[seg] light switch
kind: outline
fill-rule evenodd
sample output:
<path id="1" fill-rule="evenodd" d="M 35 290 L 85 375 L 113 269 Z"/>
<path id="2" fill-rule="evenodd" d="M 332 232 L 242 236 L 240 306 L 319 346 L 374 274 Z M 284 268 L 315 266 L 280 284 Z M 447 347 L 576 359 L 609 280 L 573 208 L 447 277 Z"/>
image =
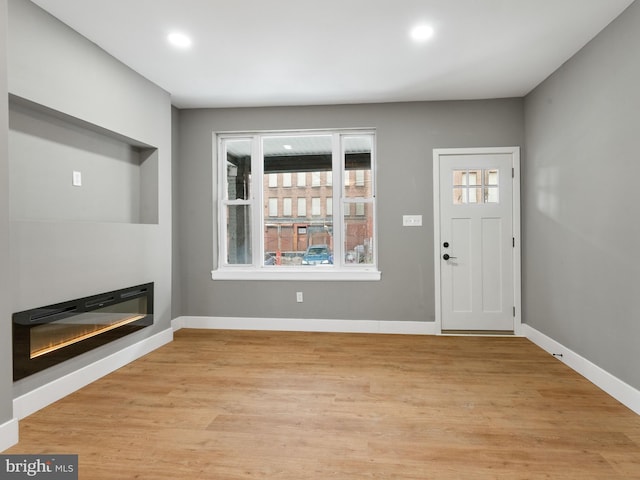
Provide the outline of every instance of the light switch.
<path id="1" fill-rule="evenodd" d="M 415 227 L 422 226 L 422 215 L 403 215 L 403 226 L 411 226 Z"/>
<path id="2" fill-rule="evenodd" d="M 82 175 L 80 171 L 73 171 L 72 178 L 72 185 L 75 186 L 81 186 L 82 184 Z"/>

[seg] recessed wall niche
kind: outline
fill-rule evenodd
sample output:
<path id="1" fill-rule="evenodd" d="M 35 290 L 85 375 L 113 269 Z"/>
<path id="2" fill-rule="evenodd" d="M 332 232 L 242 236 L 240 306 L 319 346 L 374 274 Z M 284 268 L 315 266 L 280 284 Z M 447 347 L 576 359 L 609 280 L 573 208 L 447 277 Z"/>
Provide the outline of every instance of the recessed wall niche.
<path id="1" fill-rule="evenodd" d="M 13 220 L 46 221 L 72 221 L 158 224 L 158 152 L 157 148 L 10 94 L 9 111 L 9 151 L 11 214 Z"/>

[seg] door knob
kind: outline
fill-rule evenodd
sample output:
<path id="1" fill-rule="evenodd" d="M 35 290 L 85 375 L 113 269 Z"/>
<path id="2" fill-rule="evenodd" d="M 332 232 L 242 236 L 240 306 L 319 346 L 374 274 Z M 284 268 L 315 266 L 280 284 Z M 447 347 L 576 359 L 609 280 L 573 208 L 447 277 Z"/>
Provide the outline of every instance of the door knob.
<path id="1" fill-rule="evenodd" d="M 444 260 L 454 259 L 458 258 L 456 257 L 451 256 L 448 254 L 444 254 L 443 257 Z"/>

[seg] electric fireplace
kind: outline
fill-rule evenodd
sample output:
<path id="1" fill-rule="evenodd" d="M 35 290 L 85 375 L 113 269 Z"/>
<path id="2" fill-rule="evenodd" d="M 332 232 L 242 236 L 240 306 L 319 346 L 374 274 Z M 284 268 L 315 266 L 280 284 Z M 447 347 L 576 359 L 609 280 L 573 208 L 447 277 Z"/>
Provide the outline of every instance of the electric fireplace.
<path id="1" fill-rule="evenodd" d="M 153 324 L 153 283 L 140 285 L 15 313 L 12 317 L 13 325 L 13 374 L 14 382 L 129 334 Z"/>

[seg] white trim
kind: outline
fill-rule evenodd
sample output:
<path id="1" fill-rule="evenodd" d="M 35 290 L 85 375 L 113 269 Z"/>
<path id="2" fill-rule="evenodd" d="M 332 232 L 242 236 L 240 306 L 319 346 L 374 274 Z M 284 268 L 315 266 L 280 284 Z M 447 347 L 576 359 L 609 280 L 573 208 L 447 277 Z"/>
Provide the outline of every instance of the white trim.
<path id="1" fill-rule="evenodd" d="M 14 418 L 0 425 L 0 452 L 5 450 L 18 443 L 19 437 L 19 428 L 18 419 Z"/>
<path id="2" fill-rule="evenodd" d="M 434 221 L 433 225 L 434 235 L 434 268 L 435 290 L 435 322 L 438 332 L 442 331 L 441 279 L 440 244 L 440 156 L 448 155 L 493 154 L 511 154 L 512 158 L 513 177 L 512 204 L 512 226 L 515 243 L 513 250 L 514 301 L 516 312 L 514 319 L 514 335 L 523 335 L 522 329 L 521 302 L 521 229 L 520 206 L 521 199 L 520 194 L 520 147 L 492 147 L 488 148 L 443 148 L 433 149 L 433 209 Z"/>
<path id="3" fill-rule="evenodd" d="M 213 147 L 212 160 L 217 163 L 213 180 L 218 187 L 213 199 L 215 209 L 214 236 L 217 240 L 217 245 L 213 243 L 213 259 L 217 258 L 212 273 L 212 280 L 268 280 L 375 281 L 380 279 L 380 273 L 377 269 L 377 205 L 376 196 L 377 160 L 376 156 L 377 134 L 375 128 L 339 128 L 333 129 L 273 130 L 238 132 L 213 132 L 212 143 Z M 324 272 L 312 275 L 310 270 L 305 267 L 290 267 L 293 272 L 285 272 L 285 268 L 263 269 L 263 256 L 254 252 L 265 253 L 264 237 L 260 235 L 251 234 L 251 248 L 254 253 L 251 265 L 236 265 L 227 263 L 227 212 L 226 205 L 246 205 L 251 208 L 250 223 L 252 232 L 261 232 L 265 224 L 264 200 L 265 194 L 261 181 L 252 183 L 249 199 L 228 200 L 227 174 L 224 144 L 227 140 L 251 140 L 251 172 L 254 177 L 260 179 L 264 177 L 264 163 L 263 138 L 287 137 L 293 135 L 319 136 L 331 137 L 332 147 L 332 189 L 333 219 L 333 246 L 336 267 L 331 274 Z M 344 240 L 346 228 L 344 210 L 344 202 L 351 203 L 368 203 L 373 205 L 373 231 L 372 235 L 374 264 L 360 269 L 345 265 L 345 250 Z M 370 136 L 372 141 L 371 148 L 371 163 L 372 189 L 370 198 L 345 198 L 344 186 L 345 158 L 344 141 L 351 136 Z"/>
<path id="4" fill-rule="evenodd" d="M 275 331 L 326 332 L 341 333 L 364 333 L 434 335 L 438 333 L 433 322 L 362 320 L 307 319 L 287 318 L 258 318 L 224 317 L 182 316 L 173 320 L 172 325 L 175 331 L 184 328 L 207 329 L 252 330 Z"/>
<path id="5" fill-rule="evenodd" d="M 379 281 L 381 278 L 381 272 L 374 269 L 348 268 L 339 269 L 328 266 L 326 268 L 309 266 L 308 270 L 304 267 L 302 268 L 275 267 L 253 268 L 239 268 L 227 267 L 223 269 L 213 270 L 211 273 L 212 280 L 276 280 L 299 281 Z"/>
<path id="6" fill-rule="evenodd" d="M 556 354 L 555 358 L 561 361 L 593 383 L 605 392 L 635 412 L 640 415 L 640 391 L 629 385 L 573 351 L 535 329 L 527 324 L 523 324 L 522 329 L 524 334 L 528 339 L 541 348 L 551 354 Z M 562 358 L 556 355 L 562 354 Z"/>
<path id="7" fill-rule="evenodd" d="M 168 343 L 173 340 L 173 328 L 168 328 L 156 334 L 110 355 L 93 363 L 22 395 L 13 400 L 13 410 L 15 418 L 22 419 L 58 400 L 76 391 L 102 377 Z"/>

